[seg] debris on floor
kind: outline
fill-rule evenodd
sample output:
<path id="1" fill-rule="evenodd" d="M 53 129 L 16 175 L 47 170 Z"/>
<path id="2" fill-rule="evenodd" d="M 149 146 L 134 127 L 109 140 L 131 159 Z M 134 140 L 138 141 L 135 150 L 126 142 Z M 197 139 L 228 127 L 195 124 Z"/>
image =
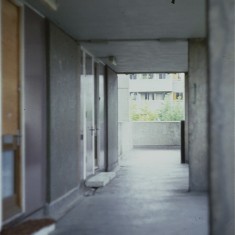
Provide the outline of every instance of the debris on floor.
<path id="1" fill-rule="evenodd" d="M 89 188 L 85 191 L 84 196 L 87 197 L 94 196 L 97 189 L 98 188 Z"/>
<path id="2" fill-rule="evenodd" d="M 114 178 L 115 178 L 116 174 L 115 172 L 100 172 L 102 173 L 98 173 L 98 174 L 91 177 L 87 179 L 85 183 L 86 187 L 95 188 L 103 187 L 107 184 Z"/>

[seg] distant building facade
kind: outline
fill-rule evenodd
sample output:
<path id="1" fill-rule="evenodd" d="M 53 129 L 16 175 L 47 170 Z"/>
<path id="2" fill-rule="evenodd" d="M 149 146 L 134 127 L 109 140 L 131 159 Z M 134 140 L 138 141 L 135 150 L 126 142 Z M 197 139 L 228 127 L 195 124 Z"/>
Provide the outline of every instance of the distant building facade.
<path id="1" fill-rule="evenodd" d="M 129 88 L 130 96 L 130 100 L 139 101 L 162 101 L 168 96 L 171 101 L 175 101 L 180 99 L 182 102 L 184 99 L 184 79 L 185 75 L 182 73 L 159 73 L 157 74 L 131 74 L 130 77 Z"/>

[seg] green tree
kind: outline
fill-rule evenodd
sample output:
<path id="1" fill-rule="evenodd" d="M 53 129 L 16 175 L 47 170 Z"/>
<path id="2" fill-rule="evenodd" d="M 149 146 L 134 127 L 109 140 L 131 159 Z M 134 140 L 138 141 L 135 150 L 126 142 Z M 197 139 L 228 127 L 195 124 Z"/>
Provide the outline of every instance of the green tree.
<path id="1" fill-rule="evenodd" d="M 135 101 L 132 101 L 130 106 L 131 120 L 134 121 L 156 121 L 158 118 L 158 113 L 151 110 L 148 104 L 145 101 L 144 105 L 140 106 L 139 107 Z"/>
<path id="2" fill-rule="evenodd" d="M 171 102 L 169 96 L 166 96 L 164 100 L 164 105 L 160 108 L 158 112 L 159 120 L 162 121 L 178 121 L 183 120 L 184 116 L 184 111 L 183 102 L 181 102 L 181 98 L 177 98 L 179 99 L 175 102 Z"/>
<path id="3" fill-rule="evenodd" d="M 132 121 L 179 121 L 184 119 L 184 103 L 183 103 L 181 98 L 178 98 L 178 100 L 173 102 L 171 101 L 169 96 L 166 96 L 163 104 L 160 108 L 155 110 L 155 111 L 151 110 L 150 106 L 149 106 L 148 102 L 143 103 L 145 104 L 140 105 L 135 101 L 131 101 L 130 106 L 130 117 Z"/>

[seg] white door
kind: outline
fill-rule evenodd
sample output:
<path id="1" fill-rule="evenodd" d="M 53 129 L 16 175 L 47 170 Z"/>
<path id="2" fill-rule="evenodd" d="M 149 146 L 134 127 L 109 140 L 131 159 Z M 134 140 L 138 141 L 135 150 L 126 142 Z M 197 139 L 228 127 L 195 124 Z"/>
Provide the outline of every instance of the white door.
<path id="1" fill-rule="evenodd" d="M 95 102 L 94 85 L 95 78 L 94 73 L 94 61 L 92 57 L 90 55 L 86 54 L 85 59 L 85 69 L 86 73 L 85 74 L 85 102 L 86 108 L 85 112 L 86 126 L 86 176 L 88 176 L 95 173 L 95 134 L 96 130 L 95 125 L 95 105 L 94 100 Z"/>

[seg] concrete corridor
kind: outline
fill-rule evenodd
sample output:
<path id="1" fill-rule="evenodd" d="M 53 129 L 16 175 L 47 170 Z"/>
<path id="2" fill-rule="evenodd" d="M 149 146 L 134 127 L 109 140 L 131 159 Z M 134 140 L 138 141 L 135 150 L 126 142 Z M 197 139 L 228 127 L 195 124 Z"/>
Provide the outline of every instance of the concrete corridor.
<path id="1" fill-rule="evenodd" d="M 129 154 L 128 158 L 123 160 L 119 171 L 116 178 L 112 181 L 106 187 L 98 189 L 94 195 L 87 197 L 84 196 L 80 202 L 64 217 L 57 223 L 57 229 L 52 235 L 148 235 L 208 235 L 208 214 L 207 197 L 204 193 L 188 193 L 188 166 L 180 164 L 180 150 L 171 150 L 135 149 Z"/>

